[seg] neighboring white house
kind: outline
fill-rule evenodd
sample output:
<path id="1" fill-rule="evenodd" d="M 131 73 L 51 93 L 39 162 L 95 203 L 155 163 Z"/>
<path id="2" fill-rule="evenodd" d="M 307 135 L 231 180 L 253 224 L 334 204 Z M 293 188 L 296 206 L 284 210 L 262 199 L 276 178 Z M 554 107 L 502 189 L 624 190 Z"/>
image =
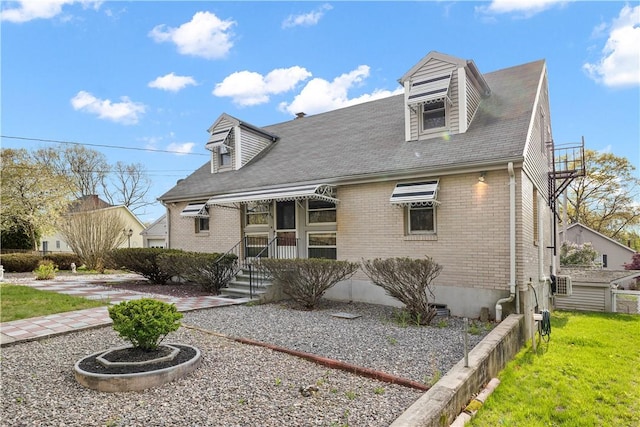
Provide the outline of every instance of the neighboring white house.
<path id="1" fill-rule="evenodd" d="M 143 236 L 140 234 L 145 230 L 145 226 L 129 208 L 123 205 L 115 206 L 108 203 L 102 200 L 95 194 L 90 196 L 86 196 L 75 203 L 85 204 L 90 202 L 95 210 L 111 210 L 119 213 L 125 222 L 125 226 L 123 230 L 124 239 L 118 248 L 137 247 L 143 247 Z M 59 232 L 55 232 L 49 235 L 42 236 L 40 246 L 40 251 L 44 253 L 53 252 L 72 252 L 72 250 L 66 242 L 63 236 Z"/>
<path id="2" fill-rule="evenodd" d="M 155 221 L 141 233 L 143 238 L 143 246 L 149 248 L 166 248 L 167 234 L 167 220 L 166 215 L 163 215 Z"/>
<path id="3" fill-rule="evenodd" d="M 596 231 L 580 223 L 574 223 L 566 228 L 566 236 L 564 230 L 560 230 L 560 242 L 570 242 L 581 245 L 589 242 L 598 254 L 598 257 L 596 261 L 600 263 L 603 269 L 614 270 L 624 270 L 624 265 L 630 263 L 636 251 Z"/>

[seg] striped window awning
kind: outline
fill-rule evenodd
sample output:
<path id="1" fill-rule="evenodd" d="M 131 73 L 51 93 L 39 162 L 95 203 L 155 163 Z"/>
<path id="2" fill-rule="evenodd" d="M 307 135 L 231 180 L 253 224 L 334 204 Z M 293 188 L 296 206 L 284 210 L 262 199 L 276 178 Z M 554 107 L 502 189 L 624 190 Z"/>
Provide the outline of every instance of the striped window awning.
<path id="1" fill-rule="evenodd" d="M 181 217 L 190 218 L 208 218 L 209 215 L 206 202 L 199 202 L 197 203 L 191 203 L 186 206 L 180 213 Z"/>
<path id="2" fill-rule="evenodd" d="M 451 79 L 451 73 L 437 77 L 422 80 L 412 81 L 408 97 L 408 105 L 437 102 L 445 99 L 449 100 L 449 90 Z"/>
<path id="3" fill-rule="evenodd" d="M 311 185 L 261 190 L 226 194 L 212 197 L 207 203 L 209 205 L 223 205 L 243 204 L 254 202 L 289 201 L 309 199 L 329 201 L 338 204 L 339 200 L 333 197 L 335 188 L 333 186 L 322 184 Z"/>
<path id="4" fill-rule="evenodd" d="M 430 180 L 428 181 L 405 183 L 401 183 L 397 184 L 391 196 L 390 201 L 392 204 L 404 206 L 426 206 L 430 207 L 440 205 L 437 200 L 438 180 Z"/>
<path id="5" fill-rule="evenodd" d="M 211 150 L 215 149 L 217 147 L 224 145 L 232 129 L 232 128 L 226 129 L 212 132 L 208 141 L 205 146 L 206 149 Z"/>

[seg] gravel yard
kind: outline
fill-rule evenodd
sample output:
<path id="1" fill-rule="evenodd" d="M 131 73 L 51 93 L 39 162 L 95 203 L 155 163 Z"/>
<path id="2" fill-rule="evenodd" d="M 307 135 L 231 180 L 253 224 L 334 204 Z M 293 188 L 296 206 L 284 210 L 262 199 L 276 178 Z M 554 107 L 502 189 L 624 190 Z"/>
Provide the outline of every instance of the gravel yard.
<path id="1" fill-rule="evenodd" d="M 166 341 L 195 345 L 203 354 L 203 365 L 189 376 L 156 389 L 126 393 L 102 393 L 81 387 L 73 378 L 73 365 L 79 359 L 93 352 L 124 343 L 110 327 L 105 327 L 2 348 L 2 409 L 1 422 L 3 426 L 298 426 L 387 426 L 422 394 L 418 390 L 390 384 L 327 368 L 293 356 L 263 348 L 239 343 L 186 326 L 169 336 Z M 222 307 L 185 313 L 183 324 L 235 337 L 249 338 L 378 370 L 420 382 L 428 382 L 441 376 L 463 357 L 462 320 L 453 318 L 436 318 L 430 327 L 403 325 L 396 320 L 397 309 L 377 305 L 324 301 L 316 311 L 295 310 L 286 302 L 263 305 Z M 319 390 L 312 397 L 303 397 L 298 389 L 314 384 Z M 354 319 L 337 318 L 331 315 L 341 311 L 360 316 Z M 481 334 L 470 336 L 471 346 L 477 344 L 488 331 L 482 330 Z"/>

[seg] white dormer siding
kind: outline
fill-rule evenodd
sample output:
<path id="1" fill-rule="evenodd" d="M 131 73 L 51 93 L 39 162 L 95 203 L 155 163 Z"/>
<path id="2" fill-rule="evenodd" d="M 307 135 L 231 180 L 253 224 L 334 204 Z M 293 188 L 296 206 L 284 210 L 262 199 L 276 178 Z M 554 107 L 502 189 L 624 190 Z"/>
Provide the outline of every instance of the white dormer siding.
<path id="1" fill-rule="evenodd" d="M 468 129 L 479 106 L 482 96 L 489 95 L 489 88 L 472 61 L 468 61 L 435 52 L 431 52 L 400 79 L 405 89 L 405 137 L 406 141 L 440 138 L 446 135 L 465 133 Z"/>
<path id="2" fill-rule="evenodd" d="M 210 136 L 209 141 L 205 147 L 212 152 L 211 159 L 211 173 L 218 173 L 228 171 L 237 170 L 243 167 L 262 151 L 268 147 L 276 140 L 275 136 L 263 131 L 256 127 L 240 121 L 226 114 L 222 114 L 208 130 Z"/>

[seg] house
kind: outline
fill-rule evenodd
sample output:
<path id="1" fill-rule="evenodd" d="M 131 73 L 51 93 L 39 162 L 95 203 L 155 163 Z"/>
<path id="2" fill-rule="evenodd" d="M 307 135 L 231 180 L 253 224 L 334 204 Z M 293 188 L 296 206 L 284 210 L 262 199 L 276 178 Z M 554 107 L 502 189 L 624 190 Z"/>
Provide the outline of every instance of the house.
<path id="1" fill-rule="evenodd" d="M 167 232 L 167 219 L 166 214 L 156 220 L 145 229 L 141 234 L 143 238 L 143 247 L 150 248 L 166 248 Z"/>
<path id="2" fill-rule="evenodd" d="M 541 60 L 483 74 L 474 62 L 431 51 L 398 80 L 405 93 L 311 116 L 300 114 L 293 120 L 267 126 L 257 126 L 223 113 L 209 128 L 205 148 L 211 152 L 210 160 L 159 198 L 167 207 L 168 244 L 172 248 L 208 252 L 225 252 L 241 244 L 244 255 L 255 255 L 270 242 L 277 244 L 268 256 L 324 257 L 358 262 L 363 259 L 430 256 L 444 268 L 435 282 L 435 302 L 447 305 L 453 315 L 477 318 L 483 306 L 499 319 L 508 312 L 528 312 L 534 305 L 545 308 L 550 276 L 557 268 L 553 251 L 547 248 L 555 244 L 554 207 L 555 174 L 546 62 Z M 398 304 L 359 272 L 349 280 L 340 283 L 328 291 L 327 298 L 387 304 Z"/>
<path id="3" fill-rule="evenodd" d="M 101 199 L 96 195 L 88 195 L 77 200 L 70 205 L 69 211 L 72 212 L 81 210 L 96 210 L 114 212 L 120 215 L 126 224 L 123 230 L 124 241 L 119 245 L 120 248 L 135 247 L 143 247 L 143 238 L 140 233 L 145 230 L 145 226 L 129 208 L 123 205 L 116 206 L 112 205 Z M 54 233 L 42 236 L 40 249 L 42 253 L 55 252 L 74 252 L 66 242 L 64 236 L 57 232 L 52 232 Z"/>
<path id="4" fill-rule="evenodd" d="M 590 243 L 598 255 L 597 261 L 603 269 L 616 270 L 624 270 L 624 265 L 631 263 L 632 258 L 636 251 L 580 223 L 569 224 L 566 230 L 559 230 L 560 242 L 570 242 L 581 245 L 586 243 Z"/>

